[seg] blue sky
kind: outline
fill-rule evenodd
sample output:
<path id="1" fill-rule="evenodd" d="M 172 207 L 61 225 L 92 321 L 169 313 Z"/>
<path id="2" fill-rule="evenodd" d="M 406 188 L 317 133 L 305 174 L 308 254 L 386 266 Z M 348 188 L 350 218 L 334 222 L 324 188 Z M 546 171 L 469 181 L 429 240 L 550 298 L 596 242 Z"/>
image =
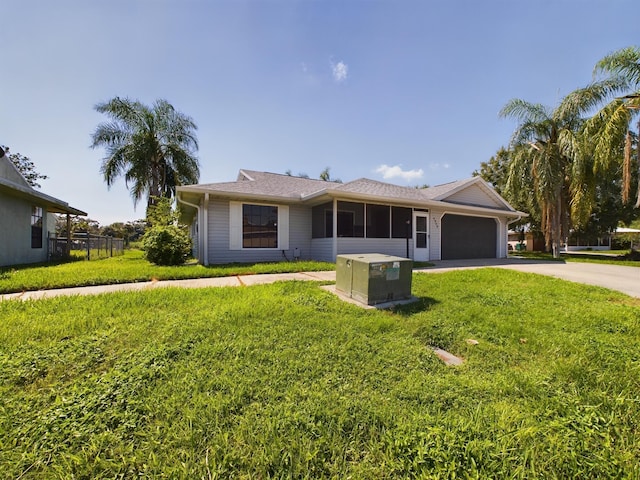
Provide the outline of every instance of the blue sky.
<path id="1" fill-rule="evenodd" d="M 640 31 L 635 20 L 637 1 L 613 0 L 355 1 L 315 1 L 111 0 L 107 2 L 80 0 L 3 0 L 0 6 L 0 70 L 0 143 L 33 159 L 39 171 L 51 178 L 42 182 L 42 191 L 84 210 L 102 225 L 144 217 L 144 201 L 135 208 L 122 178 L 109 190 L 98 171 L 105 151 L 89 149 L 92 131 L 107 118 L 94 111 L 94 105 L 120 95 L 150 104 L 162 97 L 197 122 L 202 183 L 234 180 L 240 168 L 277 172 L 305 173 L 316 178 L 326 166 L 333 177 L 346 181 L 364 177 L 405 185 L 435 185 L 467 177 L 509 140 L 516 123 L 498 117 L 499 110 L 513 97 L 554 106 L 563 95 L 590 82 L 593 66 L 603 56 L 622 47 L 640 44 Z"/>

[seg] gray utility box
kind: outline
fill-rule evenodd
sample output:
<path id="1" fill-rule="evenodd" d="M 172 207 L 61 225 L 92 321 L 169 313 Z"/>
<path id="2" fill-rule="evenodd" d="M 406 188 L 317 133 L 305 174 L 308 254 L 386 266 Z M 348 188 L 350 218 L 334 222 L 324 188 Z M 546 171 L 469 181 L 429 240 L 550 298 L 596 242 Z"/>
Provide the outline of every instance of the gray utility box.
<path id="1" fill-rule="evenodd" d="M 336 260 L 336 291 L 367 305 L 373 305 L 391 301 L 411 298 L 412 267 L 413 263 L 411 259 L 381 254 L 352 254 L 348 255 L 337 255 Z"/>

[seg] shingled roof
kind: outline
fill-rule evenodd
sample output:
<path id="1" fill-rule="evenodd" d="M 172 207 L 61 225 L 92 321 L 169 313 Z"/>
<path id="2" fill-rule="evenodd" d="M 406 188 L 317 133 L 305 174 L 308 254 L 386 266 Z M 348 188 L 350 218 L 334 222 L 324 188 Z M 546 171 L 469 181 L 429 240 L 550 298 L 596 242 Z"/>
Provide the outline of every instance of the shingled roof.
<path id="1" fill-rule="evenodd" d="M 237 180 L 233 182 L 228 182 L 205 184 L 192 185 L 178 188 L 185 191 L 196 191 L 200 190 L 205 193 L 235 194 L 242 195 L 277 197 L 285 199 L 299 199 L 326 189 L 328 184 L 336 183 L 287 175 L 246 170 L 240 170 Z"/>
<path id="2" fill-rule="evenodd" d="M 307 201 L 321 197 L 352 196 L 357 198 L 396 201 L 406 201 L 427 206 L 439 202 L 446 202 L 446 197 L 474 183 L 482 183 L 487 192 L 493 191 L 483 180 L 478 177 L 471 178 L 423 189 L 401 186 L 384 182 L 363 178 L 344 183 L 312 179 L 288 175 L 241 169 L 235 182 L 228 182 L 192 185 L 178 187 L 178 192 L 193 193 L 207 193 L 227 197 L 244 197 L 287 200 L 292 201 Z M 505 203 L 504 210 L 514 211 Z M 485 205 L 481 206 L 485 208 L 492 208 Z"/>
<path id="3" fill-rule="evenodd" d="M 364 178 L 362 178 L 337 186 L 331 190 L 342 193 L 353 193 L 368 196 L 385 197 L 383 198 L 422 201 L 427 199 L 423 190 L 409 187 L 405 187 Z"/>
<path id="4" fill-rule="evenodd" d="M 46 208 L 49 213 L 56 213 L 86 216 L 87 213 L 71 206 L 66 202 L 36 190 L 30 186 L 19 171 L 13 164 L 2 149 L 2 156 L 0 156 L 0 191 L 8 195 L 15 197 L 20 198 Z"/>

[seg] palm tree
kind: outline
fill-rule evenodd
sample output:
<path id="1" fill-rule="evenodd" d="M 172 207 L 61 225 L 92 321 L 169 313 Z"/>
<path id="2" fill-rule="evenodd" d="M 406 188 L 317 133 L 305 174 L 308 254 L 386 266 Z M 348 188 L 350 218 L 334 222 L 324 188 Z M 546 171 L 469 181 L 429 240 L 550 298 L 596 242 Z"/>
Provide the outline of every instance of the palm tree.
<path id="1" fill-rule="evenodd" d="M 624 152 L 622 170 L 622 199 L 625 204 L 631 201 L 631 185 L 632 175 L 631 171 L 633 135 L 631 131 L 633 121 L 640 111 L 640 48 L 634 47 L 628 47 L 607 55 L 596 64 L 594 71 L 594 75 L 604 74 L 608 87 L 597 101 L 595 106 L 600 106 L 604 101 L 609 100 L 585 124 L 585 134 L 592 139 L 594 156 L 597 169 L 607 169 L 617 160 L 622 145 L 624 145 Z M 640 149 L 636 148 L 638 159 L 638 189 L 635 208 L 640 208 Z M 640 120 L 637 125 L 640 135 Z"/>
<path id="2" fill-rule="evenodd" d="M 567 236 L 572 216 L 579 222 L 590 208 L 592 201 L 591 191 L 593 182 L 588 163 L 590 158 L 585 155 L 580 138 L 577 134 L 581 123 L 579 114 L 580 110 L 563 101 L 555 110 L 518 99 L 513 99 L 504 106 L 499 114 L 503 117 L 515 118 L 519 123 L 512 137 L 511 146 L 511 160 L 505 189 L 511 197 L 520 197 L 523 191 L 528 191 L 535 199 L 540 211 L 540 226 L 545 237 L 546 248 L 553 251 L 554 257 L 558 257 L 562 240 Z"/>
<path id="3" fill-rule="evenodd" d="M 123 175 L 135 204 L 146 194 L 148 207 L 155 203 L 154 199 L 162 197 L 170 198 L 175 195 L 175 187 L 179 185 L 197 183 L 199 178 L 199 163 L 194 154 L 198 148 L 195 132 L 197 127 L 191 118 L 177 111 L 165 100 L 157 100 L 151 108 L 138 101 L 116 97 L 109 101 L 95 106 L 96 111 L 107 115 L 112 121 L 99 124 L 92 136 L 92 148 L 105 147 L 107 155 L 102 161 L 101 171 L 108 186 L 111 186 L 118 177 Z"/>

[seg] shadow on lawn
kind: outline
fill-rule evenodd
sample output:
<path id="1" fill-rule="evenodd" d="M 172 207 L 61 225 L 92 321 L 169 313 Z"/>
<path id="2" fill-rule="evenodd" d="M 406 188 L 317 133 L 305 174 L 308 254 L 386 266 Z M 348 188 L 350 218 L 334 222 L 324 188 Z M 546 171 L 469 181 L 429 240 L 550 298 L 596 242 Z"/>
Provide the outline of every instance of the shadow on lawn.
<path id="1" fill-rule="evenodd" d="M 433 306 L 441 302 L 433 298 L 424 296 L 426 297 L 416 297 L 418 300 L 412 303 L 407 304 L 403 305 L 398 305 L 389 310 L 390 312 L 406 317 L 428 310 Z"/>

